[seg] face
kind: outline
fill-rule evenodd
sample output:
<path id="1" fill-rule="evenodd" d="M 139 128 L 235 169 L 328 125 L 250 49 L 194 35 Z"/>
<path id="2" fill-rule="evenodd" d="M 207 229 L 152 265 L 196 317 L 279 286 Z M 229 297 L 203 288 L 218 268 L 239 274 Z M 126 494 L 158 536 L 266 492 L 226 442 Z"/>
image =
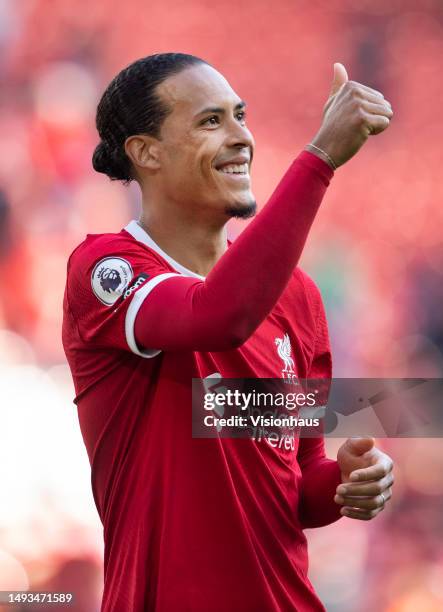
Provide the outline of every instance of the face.
<path id="1" fill-rule="evenodd" d="M 157 184 L 167 198 L 180 206 L 187 206 L 190 212 L 246 217 L 254 214 L 256 205 L 251 189 L 249 173 L 253 154 L 254 140 L 246 125 L 245 105 L 223 76 L 210 66 L 203 64 L 188 68 L 164 81 L 157 89 L 158 94 L 171 110 L 162 125 L 158 145 L 159 164 Z"/>

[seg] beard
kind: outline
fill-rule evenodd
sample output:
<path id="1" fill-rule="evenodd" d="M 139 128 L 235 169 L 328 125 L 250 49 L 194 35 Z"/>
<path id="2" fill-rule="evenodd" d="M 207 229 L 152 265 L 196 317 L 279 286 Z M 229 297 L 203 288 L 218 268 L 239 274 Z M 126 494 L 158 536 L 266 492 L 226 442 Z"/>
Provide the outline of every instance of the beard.
<path id="1" fill-rule="evenodd" d="M 234 204 L 225 208 L 225 214 L 230 218 L 247 219 L 255 216 L 257 209 L 257 205 L 255 200 L 252 200 L 246 204 Z"/>

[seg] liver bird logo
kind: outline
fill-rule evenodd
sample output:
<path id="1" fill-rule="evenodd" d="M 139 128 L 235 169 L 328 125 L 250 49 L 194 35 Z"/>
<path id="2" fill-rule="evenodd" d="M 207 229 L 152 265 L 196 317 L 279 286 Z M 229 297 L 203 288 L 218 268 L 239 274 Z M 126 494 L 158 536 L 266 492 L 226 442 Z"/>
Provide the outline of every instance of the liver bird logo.
<path id="1" fill-rule="evenodd" d="M 286 332 L 282 338 L 275 338 L 275 343 L 277 347 L 277 351 L 279 356 L 284 362 L 284 368 L 281 373 L 294 373 L 294 362 L 291 356 L 292 349 L 289 336 Z"/>

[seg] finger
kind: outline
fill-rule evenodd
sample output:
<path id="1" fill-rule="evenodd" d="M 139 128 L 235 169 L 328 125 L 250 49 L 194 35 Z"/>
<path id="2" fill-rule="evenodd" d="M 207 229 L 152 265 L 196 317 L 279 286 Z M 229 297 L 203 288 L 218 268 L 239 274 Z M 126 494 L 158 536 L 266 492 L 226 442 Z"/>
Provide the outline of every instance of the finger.
<path id="1" fill-rule="evenodd" d="M 374 465 L 367 468 L 363 468 L 358 470 L 354 470 L 350 475 L 350 480 L 353 482 L 362 481 L 379 480 L 383 478 L 392 471 L 393 464 L 390 462 L 381 460 Z M 382 118 L 389 122 L 388 118 Z"/>
<path id="2" fill-rule="evenodd" d="M 390 488 L 383 492 L 383 496 L 385 501 L 386 504 L 387 502 L 387 501 L 391 499 L 392 495 L 392 489 Z"/>
<path id="3" fill-rule="evenodd" d="M 348 451 L 351 455 L 356 456 L 368 455 L 371 450 L 371 455 L 375 450 L 375 438 L 371 436 L 358 436 L 348 438 L 345 443 Z M 366 115 L 362 112 L 360 103 L 359 101 L 358 108 L 359 113 L 358 116 L 363 117 Z"/>
<path id="4" fill-rule="evenodd" d="M 385 116 L 391 119 L 393 116 L 393 112 L 391 107 L 385 104 L 377 103 L 370 102 L 366 100 L 361 102 L 361 105 L 366 112 L 370 114 Z"/>
<path id="5" fill-rule="evenodd" d="M 336 62 L 333 66 L 334 75 L 333 76 L 333 80 L 330 91 L 329 96 L 330 97 L 334 96 L 343 84 L 344 85 L 348 80 L 347 72 L 343 64 Z"/>
<path id="6" fill-rule="evenodd" d="M 339 496 L 375 496 L 385 492 L 390 487 L 394 484 L 394 478 L 392 472 L 391 472 L 380 480 L 355 484 L 351 483 L 341 484 L 338 486 L 336 491 Z"/>
<path id="7" fill-rule="evenodd" d="M 342 515 L 350 518 L 354 518 L 360 520 L 366 520 L 364 521 L 370 520 L 376 516 L 381 511 L 380 509 L 376 510 L 370 510 L 368 511 L 355 509 L 351 507 L 344 507 L 339 511 Z"/>
<path id="8" fill-rule="evenodd" d="M 370 102 L 378 104 L 386 105 L 391 108 L 392 108 L 392 106 L 390 102 L 386 99 L 376 95 L 369 93 L 365 91 L 361 91 L 363 92 L 360 92 L 361 96 L 361 99 Z"/>
<path id="9" fill-rule="evenodd" d="M 368 136 L 375 135 L 379 134 L 388 128 L 390 124 L 390 119 L 387 117 L 379 115 L 373 115 L 365 113 L 365 118 L 364 116 L 366 130 Z"/>
<path id="10" fill-rule="evenodd" d="M 385 105 L 392 109 L 392 105 L 391 104 L 388 100 L 372 94 L 364 92 L 361 99 L 364 101 L 373 102 L 371 103 Z"/>
<path id="11" fill-rule="evenodd" d="M 346 497 L 341 497 L 336 495 L 333 500 L 338 504 L 342 505 L 345 507 L 350 507 L 367 510 L 374 510 L 378 508 L 383 508 L 387 500 L 386 495 L 384 498 L 380 495 L 373 497 L 368 498 Z"/>
<path id="12" fill-rule="evenodd" d="M 379 91 L 371 88 L 358 82 L 353 81 L 349 81 L 349 84 L 355 85 L 359 87 L 364 92 L 368 94 L 372 94 L 378 98 L 380 98 L 384 99 L 384 95 Z"/>

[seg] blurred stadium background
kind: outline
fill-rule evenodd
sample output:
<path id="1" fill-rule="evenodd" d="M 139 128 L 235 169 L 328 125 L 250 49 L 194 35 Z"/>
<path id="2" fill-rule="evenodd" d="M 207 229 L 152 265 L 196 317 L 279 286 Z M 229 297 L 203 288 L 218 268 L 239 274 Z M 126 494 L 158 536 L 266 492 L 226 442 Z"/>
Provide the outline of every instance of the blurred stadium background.
<path id="1" fill-rule="evenodd" d="M 343 61 L 351 78 L 381 90 L 393 105 L 395 116 L 389 131 L 367 143 L 363 151 L 336 175 L 303 257 L 303 266 L 321 286 L 326 303 L 334 352 L 334 374 L 338 377 L 442 377 L 443 362 L 443 216 L 442 195 L 443 6 L 440 0 L 244 0 L 240 2 L 90 0 L 84 5 L 73 0 L 0 0 L 0 392 L 1 402 L 0 457 L 0 589 L 40 589 L 76 592 L 75 611 L 92 612 L 99 609 L 102 575 L 102 533 L 90 489 L 89 466 L 76 419 L 72 386 L 61 345 L 60 332 L 66 259 L 85 234 L 118 230 L 139 211 L 137 187 L 126 188 L 94 173 L 89 162 L 96 142 L 94 115 L 99 96 L 115 72 L 138 57 L 161 51 L 183 51 L 202 56 L 226 75 L 239 94 L 249 102 L 249 123 L 257 142 L 253 178 L 257 201 L 263 204 L 293 157 L 317 131 L 331 82 L 333 61 Z M 443 609 L 443 445 L 440 439 L 377 440 L 396 461 L 394 499 L 375 521 L 365 523 L 344 519 L 330 527 L 306 532 L 310 541 L 310 577 L 330 612 L 436 612 Z M 342 440 L 327 440 L 328 454 L 333 458 Z M 235 236 L 243 226 L 234 221 L 230 232 Z"/>

